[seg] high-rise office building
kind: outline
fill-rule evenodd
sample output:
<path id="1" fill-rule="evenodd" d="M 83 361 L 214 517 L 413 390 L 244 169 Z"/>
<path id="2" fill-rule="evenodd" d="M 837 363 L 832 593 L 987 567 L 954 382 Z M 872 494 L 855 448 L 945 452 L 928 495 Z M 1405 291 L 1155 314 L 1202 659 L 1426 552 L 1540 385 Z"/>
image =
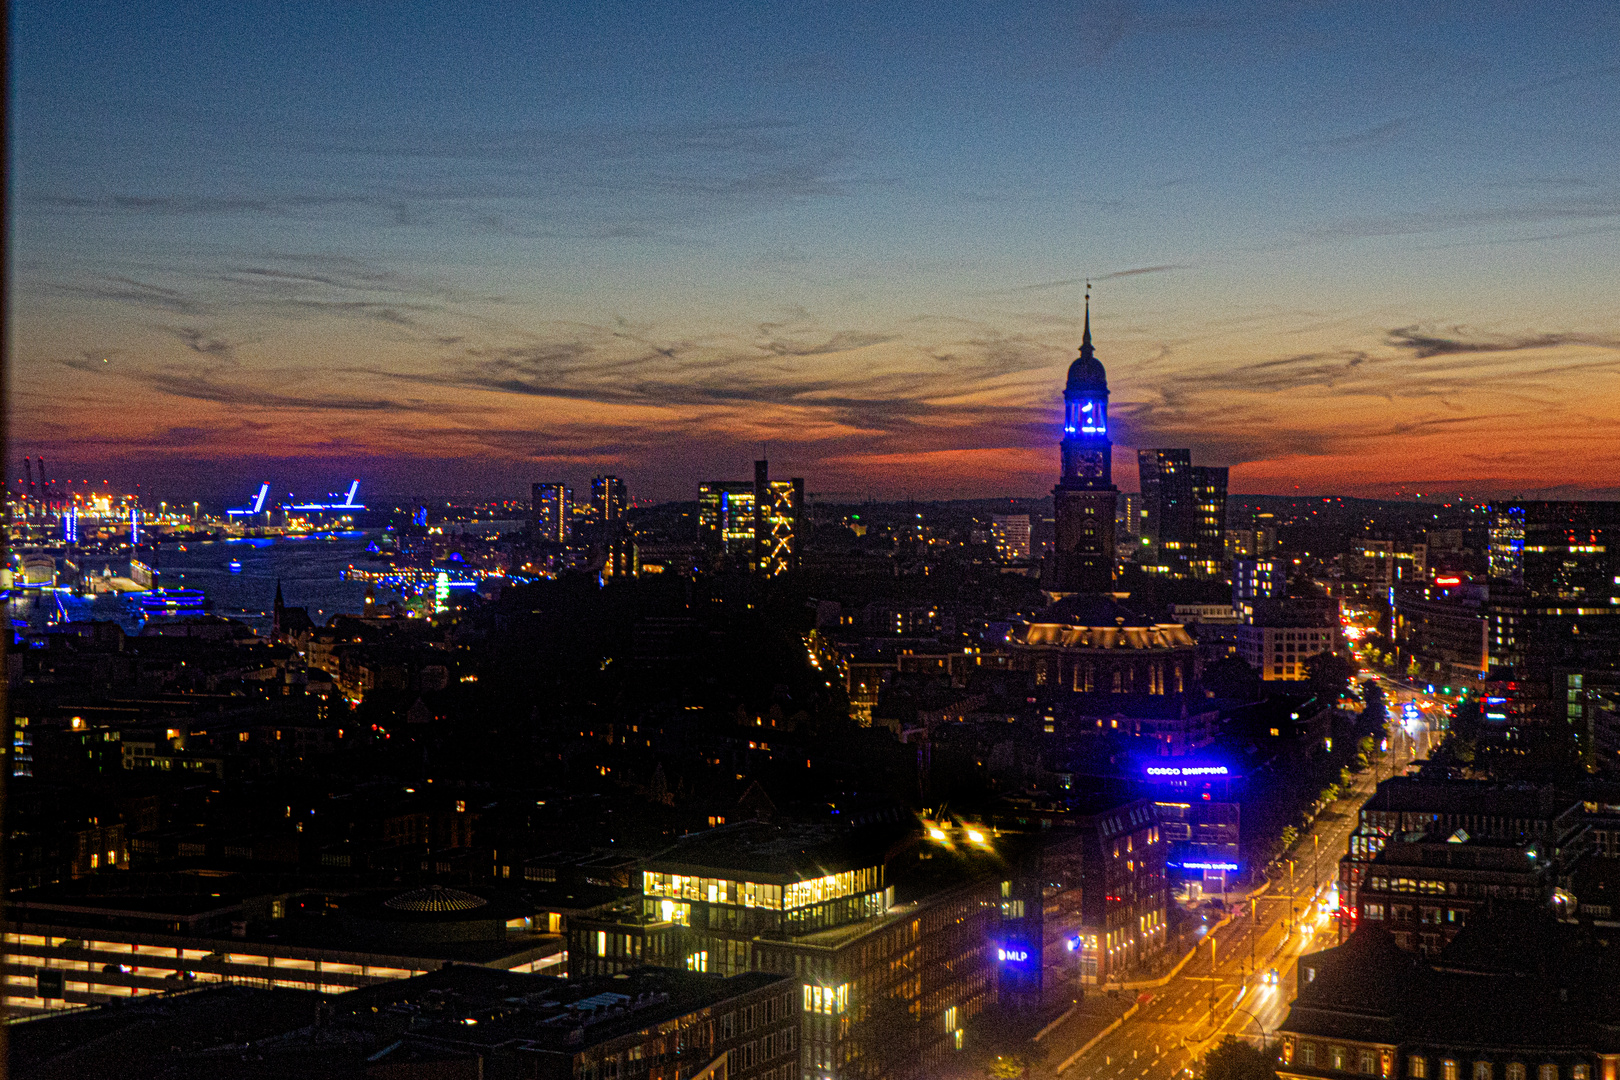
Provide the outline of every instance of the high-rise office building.
<path id="1" fill-rule="evenodd" d="M 1509 726 L 1578 727 L 1584 719 L 1580 703 L 1569 697 L 1571 676 L 1599 678 L 1620 667 L 1620 502 L 1516 502 L 1491 507 L 1489 533 L 1489 588 L 1485 606 L 1488 658 L 1488 700 L 1501 706 L 1494 710 Z"/>
<path id="2" fill-rule="evenodd" d="M 573 491 L 565 482 L 543 482 L 532 484 L 532 498 L 531 517 L 541 540 L 565 545 L 570 537 L 573 509 Z"/>
<path id="3" fill-rule="evenodd" d="M 1560 599 L 1607 608 L 1620 602 L 1613 597 L 1620 592 L 1620 546 L 1620 502 L 1522 502 L 1492 506 L 1490 530 L 1490 576 L 1493 580 L 1521 586 L 1535 596 Z"/>
<path id="4" fill-rule="evenodd" d="M 1143 564 L 1152 570 L 1173 577 L 1220 577 L 1225 563 L 1225 527 L 1228 473 L 1227 467 L 1193 466 L 1189 449 L 1143 449 L 1138 451 L 1142 509 Z"/>
<path id="5" fill-rule="evenodd" d="M 1202 578 L 1218 578 L 1222 576 L 1225 560 L 1225 525 L 1229 468 L 1224 466 L 1193 466 L 1193 487 L 1195 514 L 1194 546 L 1191 561 L 1194 576 Z"/>
<path id="6" fill-rule="evenodd" d="M 710 481 L 699 486 L 699 541 L 711 552 L 752 557 L 755 535 L 755 486 L 753 481 Z"/>
<path id="7" fill-rule="evenodd" d="M 754 539 L 753 570 L 767 577 L 776 576 L 798 566 L 800 517 L 804 493 L 804 482 L 801 477 L 783 481 L 770 481 L 767 460 L 755 461 L 754 502 Z"/>
<path id="8" fill-rule="evenodd" d="M 640 896 L 569 919 L 567 927 L 569 979 L 618 974 L 653 966 L 731 976 L 751 971 L 789 974 L 798 981 L 800 1063 L 781 1075 L 829 1080 L 864 1077 L 917 1080 L 939 1076 L 964 1041 L 966 1022 L 995 1002 L 999 965 L 1039 966 L 1044 960 L 1038 940 L 1012 951 L 996 944 L 1004 877 L 978 873 L 903 882 L 904 902 L 897 905 L 889 868 L 896 849 L 892 832 L 749 823 L 690 834 L 641 864 Z"/>
<path id="9" fill-rule="evenodd" d="M 992 515 L 991 528 L 992 540 L 998 556 L 1003 562 L 1014 562 L 1027 561 L 1031 554 L 1031 536 L 1029 514 Z"/>
<path id="10" fill-rule="evenodd" d="M 626 488 L 622 479 L 611 475 L 593 477 L 591 488 L 591 514 L 593 521 L 600 525 L 615 525 L 623 522 L 627 505 Z"/>
<path id="11" fill-rule="evenodd" d="M 1174 577 L 1188 577 L 1196 542 L 1197 514 L 1190 449 L 1140 449 L 1138 453 L 1139 478 L 1144 515 L 1142 536 L 1146 539 L 1144 564 L 1154 571 Z"/>
<path id="12" fill-rule="evenodd" d="M 1064 432 L 1060 444 L 1062 475 L 1054 490 L 1055 545 L 1042 585 L 1050 595 L 1111 592 L 1114 578 L 1116 507 L 1118 492 L 1111 477 L 1111 443 L 1108 432 L 1107 407 L 1109 395 L 1105 369 L 1095 356 L 1090 332 L 1088 299 L 1080 356 L 1070 367 L 1064 392 L 1065 407 Z"/>

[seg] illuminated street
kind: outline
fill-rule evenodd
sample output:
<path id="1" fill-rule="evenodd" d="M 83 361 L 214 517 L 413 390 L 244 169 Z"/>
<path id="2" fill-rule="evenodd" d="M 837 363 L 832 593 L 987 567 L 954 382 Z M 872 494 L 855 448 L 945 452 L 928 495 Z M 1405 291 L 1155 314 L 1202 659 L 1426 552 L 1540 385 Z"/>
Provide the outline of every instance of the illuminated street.
<path id="1" fill-rule="evenodd" d="M 1321 813 L 1311 831 L 1301 834 L 1291 884 L 1286 863 L 1272 886 L 1259 893 L 1251 914 L 1248 906 L 1199 945 L 1195 955 L 1165 986 L 1120 991 L 1125 999 L 1137 994 L 1138 1010 L 1084 1053 L 1078 1053 L 1095 1028 L 1086 1028 L 1078 1017 L 1065 1021 L 1040 1040 L 1038 1055 L 1044 1058 L 1034 1075 L 1062 1075 L 1066 1080 L 1174 1077 L 1225 1035 L 1271 1038 L 1294 996 L 1295 963 L 1300 955 L 1337 943 L 1337 921 L 1330 913 L 1336 897 L 1336 870 L 1361 807 L 1378 783 L 1425 754 L 1429 741 L 1420 729 L 1415 740 L 1403 738 L 1356 779 L 1346 795 Z M 1400 715 L 1402 702 L 1412 701 L 1437 721 L 1443 710 L 1428 694 L 1381 677 L 1392 720 Z M 1265 984 L 1268 971 L 1277 971 L 1276 985 Z M 1092 997 L 1105 992 L 1098 988 L 1087 988 Z"/>

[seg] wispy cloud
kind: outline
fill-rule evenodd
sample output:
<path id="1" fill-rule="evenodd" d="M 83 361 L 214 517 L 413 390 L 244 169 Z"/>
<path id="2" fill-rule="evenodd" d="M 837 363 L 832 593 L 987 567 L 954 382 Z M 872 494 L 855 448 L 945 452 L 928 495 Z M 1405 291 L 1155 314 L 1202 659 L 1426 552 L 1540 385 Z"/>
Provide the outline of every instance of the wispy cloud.
<path id="1" fill-rule="evenodd" d="M 1437 356 L 1544 350 L 1566 345 L 1580 345 L 1609 350 L 1620 350 L 1620 337 L 1562 332 L 1496 336 L 1468 335 L 1465 327 L 1453 327 L 1449 335 L 1436 331 L 1426 331 L 1416 325 L 1389 330 L 1387 337 L 1389 344 L 1424 359 Z"/>
<path id="2" fill-rule="evenodd" d="M 1109 272 L 1093 279 L 1095 281 L 1103 281 L 1134 276 L 1169 272 L 1191 268 L 1191 264 L 1162 264 Z"/>
<path id="3" fill-rule="evenodd" d="M 174 335 L 191 351 L 207 356 L 226 360 L 235 359 L 236 344 L 214 336 L 201 329 L 194 327 L 180 327 L 173 330 Z"/>
<path id="4" fill-rule="evenodd" d="M 873 156 L 856 137 L 829 124 L 789 118 L 765 118 L 685 124 L 495 129 L 425 129 L 414 125 L 308 133 L 278 150 L 301 157 L 304 170 L 283 181 L 260 180 L 266 190 L 198 195 L 153 191 L 100 192 L 34 191 L 23 194 L 24 203 L 43 212 L 108 215 L 320 217 L 335 214 L 375 227 L 451 229 L 476 234 L 640 238 L 661 236 L 663 229 L 813 200 L 844 197 L 863 187 L 889 183 L 862 163 Z"/>
<path id="5" fill-rule="evenodd" d="M 1370 216 L 1346 219 L 1309 228 L 1304 232 L 1308 239 L 1355 239 L 1436 232 L 1468 228 L 1567 221 L 1603 220 L 1620 218 L 1620 193 L 1608 193 L 1584 199 L 1553 200 L 1464 210 L 1437 209 L 1401 214 Z"/>
<path id="6" fill-rule="evenodd" d="M 154 309 L 175 314 L 191 315 L 205 312 L 208 306 L 196 298 L 183 292 L 127 277 L 114 275 L 82 283 L 63 282 L 47 283 L 40 290 L 52 294 L 98 301 L 107 301 Z"/>

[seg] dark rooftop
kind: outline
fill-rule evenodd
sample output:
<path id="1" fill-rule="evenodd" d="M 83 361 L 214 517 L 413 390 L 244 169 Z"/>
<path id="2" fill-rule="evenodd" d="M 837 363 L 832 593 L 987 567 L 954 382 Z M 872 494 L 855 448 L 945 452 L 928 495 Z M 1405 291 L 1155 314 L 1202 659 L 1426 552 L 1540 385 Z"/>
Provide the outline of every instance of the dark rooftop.
<path id="1" fill-rule="evenodd" d="M 1612 955 L 1616 947 L 1580 928 L 1556 921 L 1545 913 L 1503 911 L 1471 921 L 1433 964 L 1401 951 L 1382 927 L 1362 926 L 1341 946 L 1300 957 L 1298 994 L 1280 1030 L 1300 1036 L 1386 1042 L 1432 1042 L 1520 1052 L 1586 1048 L 1608 1053 L 1620 1052 L 1620 959 Z"/>
<path id="2" fill-rule="evenodd" d="M 647 967 L 616 977 L 576 980 L 507 972 L 459 964 L 423 976 L 377 985 L 335 998 L 335 1018 L 393 1015 L 405 1021 L 413 1034 L 464 1044 L 492 1046 L 516 1040 L 569 1053 L 780 983 L 783 990 L 791 985 L 788 976 L 757 971 L 726 977 Z"/>
<path id="3" fill-rule="evenodd" d="M 1036 615 L 1030 622 L 1092 627 L 1112 627 L 1116 626 L 1149 627 L 1159 621 L 1121 603 L 1108 594 L 1076 594 L 1058 600 Z"/>
<path id="4" fill-rule="evenodd" d="M 833 873 L 885 864 L 896 846 L 911 830 L 899 827 L 873 826 L 857 829 L 823 825 L 777 825 L 749 822 L 696 833 L 645 861 L 648 869 L 704 876 L 744 873 L 749 880 L 788 883 L 812 879 Z"/>
<path id="5" fill-rule="evenodd" d="M 1394 777 L 1380 783 L 1373 797 L 1366 802 L 1364 810 L 1444 814 L 1470 814 L 1520 818 L 1551 819 L 1565 812 L 1578 802 L 1575 797 L 1559 793 L 1554 787 L 1523 784 L 1513 785 L 1471 780 L 1435 780 L 1418 777 Z"/>
<path id="6" fill-rule="evenodd" d="M 386 1053 L 390 1065 L 461 1062 L 474 1067 L 498 1045 L 561 1055 L 564 1063 L 580 1050 L 772 987 L 790 988 L 788 976 L 754 972 L 731 977 L 647 968 L 605 979 L 568 980 L 456 964 L 425 976 L 378 985 L 335 996 L 224 985 L 155 996 L 43 1017 L 9 1027 L 13 1075 L 39 1080 L 239 1080 L 295 1076 L 322 1080 L 377 1075 L 369 1066 Z"/>

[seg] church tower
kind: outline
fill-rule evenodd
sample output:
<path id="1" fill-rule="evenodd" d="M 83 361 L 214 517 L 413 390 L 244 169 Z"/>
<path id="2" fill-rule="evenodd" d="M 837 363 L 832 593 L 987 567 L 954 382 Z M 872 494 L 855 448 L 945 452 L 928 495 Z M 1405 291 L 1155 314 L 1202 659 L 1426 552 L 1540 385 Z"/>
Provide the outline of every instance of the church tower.
<path id="1" fill-rule="evenodd" d="M 1086 303 L 1085 326 L 1079 357 L 1070 367 L 1064 393 L 1064 430 L 1060 445 L 1063 475 L 1054 489 L 1055 545 L 1043 589 L 1058 596 L 1076 593 L 1105 593 L 1113 590 L 1117 489 L 1111 479 L 1111 449 L 1107 413 L 1109 394 L 1104 367 L 1095 357 L 1091 338 L 1088 294 Z"/>

